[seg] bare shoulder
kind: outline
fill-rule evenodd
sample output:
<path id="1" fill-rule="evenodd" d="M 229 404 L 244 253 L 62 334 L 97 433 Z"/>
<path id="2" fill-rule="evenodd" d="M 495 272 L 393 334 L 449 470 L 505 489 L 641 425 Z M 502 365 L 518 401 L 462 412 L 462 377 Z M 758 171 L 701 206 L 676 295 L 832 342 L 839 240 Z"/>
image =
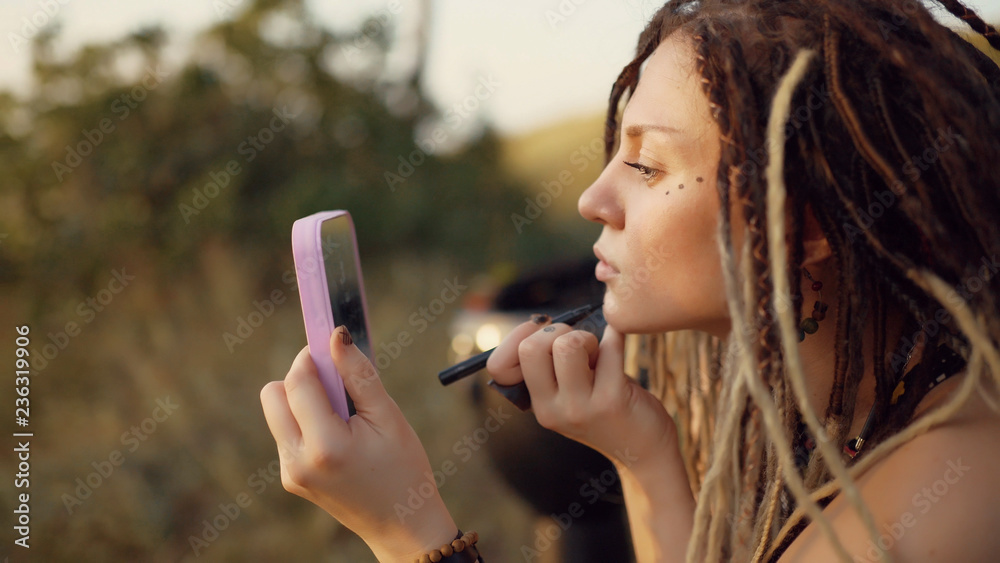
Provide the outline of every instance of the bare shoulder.
<path id="1" fill-rule="evenodd" d="M 1000 550 L 1000 483 L 997 470 L 1000 466 L 1000 417 L 976 395 L 952 420 L 911 440 L 874 465 L 857 479 L 858 488 L 871 511 L 880 536 L 873 542 L 856 512 L 842 493 L 823 510 L 854 561 L 879 561 L 886 550 L 895 562 L 923 561 L 954 561 L 977 562 L 996 561 Z M 781 563 L 839 561 L 830 543 L 818 526 L 810 524 L 791 545 L 781 559 Z"/>

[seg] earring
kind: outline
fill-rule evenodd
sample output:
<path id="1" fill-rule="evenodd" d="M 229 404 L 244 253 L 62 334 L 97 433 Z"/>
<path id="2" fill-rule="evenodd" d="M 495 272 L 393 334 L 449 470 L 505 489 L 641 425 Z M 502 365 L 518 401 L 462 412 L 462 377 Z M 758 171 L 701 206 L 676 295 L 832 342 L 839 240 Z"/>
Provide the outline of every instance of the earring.
<path id="1" fill-rule="evenodd" d="M 859 434 L 853 439 L 849 440 L 843 447 L 842 451 L 852 459 L 856 457 L 864 445 L 872 429 L 873 423 L 875 419 L 875 406 L 874 403 L 870 409 L 863 427 Z M 921 331 L 907 354 L 905 362 L 899 370 L 900 374 L 906 372 L 906 368 L 918 343 L 922 341 L 925 333 Z M 904 382 L 901 376 L 897 387 L 893 392 L 891 404 L 895 404 L 898 397 L 897 392 Z M 943 378 L 938 380 L 939 382 L 946 378 L 946 374 L 942 374 Z M 931 382 L 931 388 L 937 383 Z"/>
<path id="2" fill-rule="evenodd" d="M 823 320 L 828 309 L 828 304 L 821 301 L 822 296 L 821 291 L 823 285 L 822 282 L 814 280 L 808 271 L 803 266 L 802 271 L 808 279 L 813 282 L 811 287 L 818 295 L 816 300 L 810 317 L 803 318 L 800 324 L 799 331 L 799 342 L 803 341 L 806 334 L 814 334 L 818 329 L 818 322 Z"/>

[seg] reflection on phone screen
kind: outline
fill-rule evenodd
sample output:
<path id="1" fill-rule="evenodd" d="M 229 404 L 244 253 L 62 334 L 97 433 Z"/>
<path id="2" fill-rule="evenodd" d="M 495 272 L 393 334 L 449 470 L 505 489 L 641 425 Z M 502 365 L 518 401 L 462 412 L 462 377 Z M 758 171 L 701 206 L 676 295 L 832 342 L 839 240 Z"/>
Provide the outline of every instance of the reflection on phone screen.
<path id="1" fill-rule="evenodd" d="M 353 231 L 347 217 L 343 216 L 323 221 L 321 225 L 321 237 L 325 269 L 334 323 L 337 326 L 346 325 L 356 345 L 368 358 L 372 358 L 363 305 L 361 284 L 355 260 Z M 355 413 L 353 402 L 348 393 L 348 404 L 351 415 Z"/>

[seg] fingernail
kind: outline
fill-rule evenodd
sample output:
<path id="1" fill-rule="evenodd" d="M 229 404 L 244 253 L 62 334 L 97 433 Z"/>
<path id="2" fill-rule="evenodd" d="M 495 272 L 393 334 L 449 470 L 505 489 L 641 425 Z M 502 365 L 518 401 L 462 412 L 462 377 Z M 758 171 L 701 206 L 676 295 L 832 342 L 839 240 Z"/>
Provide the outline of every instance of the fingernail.
<path id="1" fill-rule="evenodd" d="M 545 323 L 550 320 L 550 316 L 546 314 L 533 314 L 531 317 L 531 321 L 535 323 L 540 325 Z"/>
<path id="2" fill-rule="evenodd" d="M 347 327 L 343 325 L 339 327 L 341 343 L 345 346 L 349 346 L 353 344 L 353 340 Z"/>
<path id="3" fill-rule="evenodd" d="M 531 408 L 531 398 L 527 386 L 523 380 L 517 384 L 508 386 L 498 384 L 492 379 L 487 382 L 488 386 L 498 392 L 522 411 L 526 411 Z"/>

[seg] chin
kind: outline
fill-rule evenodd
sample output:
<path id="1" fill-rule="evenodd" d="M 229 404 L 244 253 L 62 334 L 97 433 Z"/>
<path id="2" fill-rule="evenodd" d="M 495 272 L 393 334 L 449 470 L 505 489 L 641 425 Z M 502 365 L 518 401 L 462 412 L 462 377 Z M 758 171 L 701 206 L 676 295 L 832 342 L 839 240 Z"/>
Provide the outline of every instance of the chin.
<path id="1" fill-rule="evenodd" d="M 613 293 L 607 291 L 604 301 L 603 315 L 609 325 L 619 332 L 626 334 L 654 334 L 682 330 L 695 330 L 709 333 L 723 339 L 729 330 L 728 319 L 682 318 L 665 313 L 661 314 L 657 313 L 657 308 L 649 305 L 645 300 L 634 296 L 625 303 L 621 303 Z"/>
<path id="2" fill-rule="evenodd" d="M 644 334 L 665 332 L 669 330 L 676 330 L 677 327 L 671 328 L 669 324 L 663 322 L 667 320 L 661 315 L 652 314 L 650 309 L 642 307 L 642 302 L 638 299 L 631 299 L 626 306 L 620 304 L 613 294 L 608 293 L 605 298 L 603 310 L 604 317 L 608 324 L 616 330 L 624 334 Z"/>

